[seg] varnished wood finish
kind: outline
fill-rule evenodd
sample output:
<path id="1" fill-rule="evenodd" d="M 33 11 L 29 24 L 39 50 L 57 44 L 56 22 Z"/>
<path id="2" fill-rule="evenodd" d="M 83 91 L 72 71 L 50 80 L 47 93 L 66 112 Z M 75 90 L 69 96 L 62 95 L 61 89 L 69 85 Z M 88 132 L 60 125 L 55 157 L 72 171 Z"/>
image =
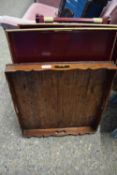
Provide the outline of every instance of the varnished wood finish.
<path id="1" fill-rule="evenodd" d="M 6 72 L 12 72 L 23 71 L 27 72 L 28 71 L 36 71 L 53 70 L 59 71 L 63 70 L 61 71 L 72 70 L 78 69 L 85 70 L 90 69 L 92 70 L 101 69 L 116 70 L 117 68 L 115 64 L 111 62 L 74 62 L 76 63 L 71 62 L 71 63 L 66 62 L 60 63 L 62 62 L 58 63 L 51 63 L 48 62 L 44 63 L 38 63 L 34 64 L 33 62 L 33 64 L 29 63 L 21 64 L 7 64 L 6 68 Z"/>
<path id="2" fill-rule="evenodd" d="M 6 76 L 9 83 L 10 88 L 14 103 L 15 109 L 19 119 L 21 126 L 24 135 L 29 137 L 32 136 L 46 136 L 53 135 L 57 136 L 70 134 L 75 135 L 89 133 L 96 131 L 101 118 L 102 113 L 111 87 L 112 81 L 116 71 L 116 66 L 110 62 L 108 63 L 92 63 L 66 64 L 68 63 L 60 64 L 46 64 L 42 65 L 38 64 L 31 64 L 11 65 L 7 65 L 6 70 Z"/>
<path id="3" fill-rule="evenodd" d="M 117 65 L 117 32 L 116 31 L 115 42 L 113 43 L 114 45 L 113 52 L 112 53 L 112 57 L 114 61 L 115 59 Z"/>
<path id="4" fill-rule="evenodd" d="M 6 30 L 7 33 L 9 45 L 12 56 L 13 62 L 16 63 L 42 62 L 55 62 L 86 61 L 102 61 L 115 60 L 110 56 L 114 55 L 111 53 L 117 48 L 113 48 L 113 43 L 115 42 L 116 32 L 117 28 L 88 27 L 82 28 L 84 27 L 81 27 L 77 28 L 52 28 L 28 29 Z"/>
<path id="5" fill-rule="evenodd" d="M 101 24 L 87 23 L 44 23 L 30 24 L 22 24 L 24 23 L 20 24 L 17 26 L 21 29 L 29 29 L 33 28 L 31 29 L 36 28 L 60 28 L 58 27 L 63 28 L 61 27 L 67 28 L 72 27 L 76 28 L 81 27 L 97 27 L 101 28 L 99 27 L 112 28 L 117 28 L 117 25 L 111 24 Z"/>
<path id="6" fill-rule="evenodd" d="M 72 135 L 76 136 L 79 135 L 83 135 L 84 133 L 87 134 L 92 134 L 96 132 L 96 129 L 94 129 L 90 127 L 80 127 L 76 128 L 64 128 L 48 129 L 41 129 L 25 130 L 23 131 L 23 135 L 26 137 L 41 137 L 56 136 L 63 136 Z"/>

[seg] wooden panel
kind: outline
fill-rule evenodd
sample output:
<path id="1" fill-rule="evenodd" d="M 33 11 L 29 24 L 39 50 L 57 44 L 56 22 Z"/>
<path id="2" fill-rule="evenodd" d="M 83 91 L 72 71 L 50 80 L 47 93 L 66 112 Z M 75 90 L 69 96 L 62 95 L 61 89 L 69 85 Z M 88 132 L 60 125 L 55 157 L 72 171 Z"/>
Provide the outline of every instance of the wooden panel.
<path id="1" fill-rule="evenodd" d="M 117 33 L 116 31 L 115 41 L 113 46 L 115 47 L 113 47 L 112 58 L 115 62 L 116 61 L 117 64 Z"/>
<path id="2" fill-rule="evenodd" d="M 111 24 L 101 24 L 87 23 L 39 23 L 31 24 L 27 24 L 21 23 L 23 24 L 19 24 L 18 27 L 21 29 L 26 29 L 41 28 L 63 28 L 61 27 L 67 28 L 72 27 L 72 28 L 76 27 L 74 28 L 83 27 L 94 27 L 99 28 L 97 27 L 101 28 L 99 27 L 112 28 L 117 28 L 117 25 Z"/>
<path id="3" fill-rule="evenodd" d="M 31 29 L 7 30 L 9 44 L 14 63 L 38 62 L 56 62 L 77 61 L 106 61 L 110 60 L 112 55 L 112 51 L 115 49 L 114 44 L 116 33 L 116 28 L 102 28 L 90 27 L 88 28 L 70 28 L 64 29 L 66 28 L 46 29 Z"/>
<path id="4" fill-rule="evenodd" d="M 54 64 L 48 65 L 33 64 L 11 65 L 7 65 L 6 70 L 6 76 L 8 80 L 10 88 L 14 103 L 15 109 L 20 121 L 21 127 L 25 135 L 30 136 L 38 136 L 61 135 L 71 134 L 75 135 L 94 132 L 97 128 L 101 118 L 101 114 L 104 108 L 106 100 L 108 96 L 111 86 L 114 75 L 116 71 L 116 66 L 110 63 L 99 64 L 93 63 L 86 63 L 84 64 L 81 63 L 77 64 Z"/>

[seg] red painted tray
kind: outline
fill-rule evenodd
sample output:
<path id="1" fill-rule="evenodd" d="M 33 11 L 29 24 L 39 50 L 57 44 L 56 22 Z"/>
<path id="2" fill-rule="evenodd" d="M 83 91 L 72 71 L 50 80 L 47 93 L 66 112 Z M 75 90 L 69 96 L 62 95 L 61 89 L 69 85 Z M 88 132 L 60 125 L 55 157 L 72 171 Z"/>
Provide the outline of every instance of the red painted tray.
<path id="1" fill-rule="evenodd" d="M 115 62 L 116 57 L 114 53 L 117 49 L 115 46 L 117 45 L 116 42 L 117 35 L 116 34 L 117 30 L 116 28 L 96 27 L 80 27 L 74 28 L 76 27 L 72 28 L 52 28 L 24 29 L 20 29 L 6 30 L 8 40 L 13 62 L 16 63 L 40 62 L 63 62 L 90 61 L 107 61 L 114 60 Z"/>

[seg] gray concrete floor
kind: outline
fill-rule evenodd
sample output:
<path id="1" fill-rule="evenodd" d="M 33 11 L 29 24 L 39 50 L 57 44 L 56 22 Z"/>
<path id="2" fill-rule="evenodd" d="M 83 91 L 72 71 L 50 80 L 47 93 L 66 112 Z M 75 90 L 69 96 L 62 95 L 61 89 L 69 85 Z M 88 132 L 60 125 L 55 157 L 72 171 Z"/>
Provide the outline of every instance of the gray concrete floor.
<path id="1" fill-rule="evenodd" d="M 92 135 L 79 136 L 75 137 L 72 136 L 55 138 L 56 137 L 44 138 L 35 138 L 27 139 L 22 137 L 20 129 L 15 112 L 13 106 L 7 84 L 4 74 L 5 64 L 10 63 L 11 59 L 9 52 L 4 31 L 0 27 L 0 175 L 58 175 L 117 175 L 117 140 L 111 137 L 111 131 L 117 127 L 117 108 L 109 106 L 107 110 L 104 114 L 99 130 L 96 134 Z M 22 16 L 29 5 L 33 1 L 29 0 L 6 0 L 0 0 L 0 15 L 10 15 L 20 17 Z"/>

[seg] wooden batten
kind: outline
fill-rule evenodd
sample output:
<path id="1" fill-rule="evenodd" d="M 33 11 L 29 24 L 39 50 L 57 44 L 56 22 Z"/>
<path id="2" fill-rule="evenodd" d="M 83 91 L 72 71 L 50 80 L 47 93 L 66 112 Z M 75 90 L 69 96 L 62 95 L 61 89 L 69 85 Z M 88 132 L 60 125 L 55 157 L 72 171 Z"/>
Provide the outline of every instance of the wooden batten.
<path id="1" fill-rule="evenodd" d="M 69 28 L 73 27 L 71 28 L 76 27 L 74 28 L 81 27 L 100 27 L 104 28 L 102 27 L 109 28 L 117 28 L 117 25 L 111 24 L 101 24 L 87 23 L 51 23 L 53 24 L 49 23 L 43 23 L 29 24 L 22 23 L 18 24 L 18 27 L 21 29 L 26 29 L 30 28 L 28 29 L 39 28 L 57 28 L 62 27 L 67 28 L 71 27 Z"/>

